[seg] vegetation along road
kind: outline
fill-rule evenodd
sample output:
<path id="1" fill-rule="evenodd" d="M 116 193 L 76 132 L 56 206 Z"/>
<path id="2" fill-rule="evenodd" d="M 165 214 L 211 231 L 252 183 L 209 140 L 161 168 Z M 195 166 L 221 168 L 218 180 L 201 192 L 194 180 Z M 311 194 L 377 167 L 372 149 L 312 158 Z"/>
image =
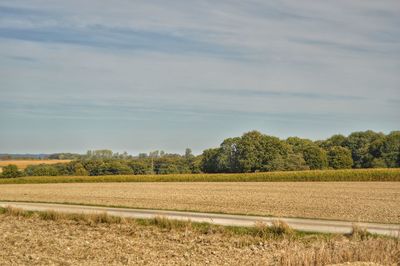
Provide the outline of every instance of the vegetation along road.
<path id="1" fill-rule="evenodd" d="M 87 214 L 94 213 L 107 213 L 108 215 L 122 217 L 147 219 L 159 216 L 170 219 L 191 221 L 194 222 L 204 222 L 227 226 L 253 226 L 257 223 L 261 222 L 269 225 L 278 218 L 275 217 L 269 217 L 221 214 L 169 211 L 119 208 L 71 205 L 63 204 L 39 203 L 9 202 L 0 202 L 0 207 L 6 207 L 8 206 L 25 210 L 34 211 L 55 211 L 69 213 L 83 213 Z M 366 223 L 358 223 L 339 221 L 311 219 L 289 218 L 280 218 L 278 219 L 288 224 L 292 228 L 301 231 L 347 234 L 352 232 L 353 226 L 356 225 L 372 233 L 391 236 L 397 236 L 400 232 L 400 225 L 388 224 Z"/>

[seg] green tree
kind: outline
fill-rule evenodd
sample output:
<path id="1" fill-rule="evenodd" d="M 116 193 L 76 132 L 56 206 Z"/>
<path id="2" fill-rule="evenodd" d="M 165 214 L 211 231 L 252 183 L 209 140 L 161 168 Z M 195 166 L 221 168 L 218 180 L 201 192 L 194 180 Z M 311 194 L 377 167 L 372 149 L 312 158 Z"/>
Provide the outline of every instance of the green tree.
<path id="1" fill-rule="evenodd" d="M 113 156 L 113 152 L 110 150 L 104 149 L 102 150 L 88 150 L 86 154 L 86 157 L 89 158 L 103 159 L 107 158 L 111 158 Z"/>
<path id="2" fill-rule="evenodd" d="M 201 155 L 193 158 L 193 160 L 191 160 L 189 166 L 192 174 L 193 173 L 201 173 L 202 171 L 202 155 Z"/>
<path id="3" fill-rule="evenodd" d="M 241 138 L 237 137 L 233 138 L 228 138 L 224 140 L 221 144 L 219 150 L 218 148 L 217 158 L 216 160 L 218 172 L 238 172 L 239 170 L 238 153 L 238 146 L 241 140 Z"/>
<path id="4" fill-rule="evenodd" d="M 337 134 L 325 140 L 319 142 L 320 146 L 325 149 L 328 150 L 333 147 L 336 146 L 344 146 L 347 139 L 346 137 L 340 134 Z"/>
<path id="5" fill-rule="evenodd" d="M 350 150 L 344 147 L 339 146 L 335 146 L 331 148 L 330 148 L 328 152 L 328 160 L 329 166 L 335 169 L 347 169 L 352 167 L 353 163 L 351 152 Z"/>
<path id="6" fill-rule="evenodd" d="M 314 144 L 311 140 L 307 139 L 305 139 L 297 137 L 290 137 L 285 141 L 289 144 L 292 145 L 293 151 L 296 153 L 300 153 L 303 151 L 304 147 L 308 145 L 312 145 Z"/>
<path id="7" fill-rule="evenodd" d="M 185 155 L 184 155 L 186 159 L 188 159 L 194 157 L 192 153 L 192 150 L 190 148 L 186 148 L 185 151 Z"/>
<path id="8" fill-rule="evenodd" d="M 22 173 L 19 171 L 17 166 L 15 165 L 10 164 L 10 165 L 5 166 L 2 168 L 2 172 L 1 176 L 7 178 L 15 178 L 21 176 Z"/>
<path id="9" fill-rule="evenodd" d="M 141 158 L 139 159 L 143 158 L 147 158 L 148 156 L 148 154 L 146 153 L 139 153 L 138 158 Z"/>
<path id="10" fill-rule="evenodd" d="M 376 168 L 386 168 L 387 166 L 387 165 L 384 159 L 380 158 L 375 158 L 372 160 L 371 167 Z"/>
<path id="11" fill-rule="evenodd" d="M 385 139 L 385 136 L 381 133 L 377 133 L 373 131 L 369 130 L 362 132 L 354 132 L 349 135 L 343 145 L 349 149 L 350 149 L 355 168 L 367 168 L 372 166 L 372 161 L 374 157 L 370 152 L 370 145 L 374 142 Z"/>
<path id="12" fill-rule="evenodd" d="M 133 174 L 133 172 L 131 168 L 123 162 L 121 161 L 115 160 L 111 160 L 102 164 L 100 167 L 102 174 L 107 175 L 118 175 Z"/>
<path id="13" fill-rule="evenodd" d="M 393 131 L 385 137 L 381 150 L 382 154 L 382 157 L 388 167 L 394 168 L 395 167 L 400 167 L 400 131 Z"/>
<path id="14" fill-rule="evenodd" d="M 207 149 L 203 151 L 201 162 L 201 168 L 203 172 L 210 173 L 215 173 L 219 172 L 218 166 L 218 162 L 217 158 L 218 158 L 219 149 L 217 148 L 210 148 L 212 149 Z"/>
<path id="15" fill-rule="evenodd" d="M 64 174 L 65 173 L 60 173 L 59 170 L 56 165 L 51 165 L 42 164 L 38 165 L 30 165 L 25 168 L 24 173 L 28 176 L 55 176 Z"/>
<path id="16" fill-rule="evenodd" d="M 253 131 L 243 134 L 237 146 L 238 154 L 237 152 L 239 168 L 240 172 L 254 172 L 263 168 L 263 164 L 267 164 L 267 162 L 272 162 L 273 156 L 270 158 L 266 158 L 267 156 L 265 152 L 267 148 L 267 141 L 264 136 L 264 135 L 257 131 Z M 274 142 L 271 138 L 269 142 Z"/>
<path id="17" fill-rule="evenodd" d="M 251 131 L 243 135 L 238 143 L 237 148 L 239 168 L 240 172 L 253 172 L 261 170 L 267 171 L 279 168 L 276 164 L 277 164 L 281 157 L 284 158 L 287 156 L 290 150 L 290 146 L 285 142 L 277 138 L 272 136 L 264 135 L 257 131 Z"/>
<path id="18" fill-rule="evenodd" d="M 73 173 L 74 175 L 79 176 L 88 176 L 89 174 L 89 173 L 84 167 L 82 164 L 83 163 L 76 163 L 74 166 Z"/>
<path id="19" fill-rule="evenodd" d="M 326 151 L 321 148 L 316 144 L 310 140 L 306 139 L 302 139 L 297 137 L 291 137 L 286 140 L 286 142 L 292 145 L 294 153 L 301 153 L 306 163 L 310 169 L 323 169 L 328 167 L 328 163 Z"/>
<path id="20" fill-rule="evenodd" d="M 328 161 L 327 152 L 324 150 L 313 144 L 312 145 L 308 145 L 303 148 L 303 156 L 306 163 L 309 167 L 309 168 L 313 170 L 318 169 L 324 169 L 328 167 Z"/>
<path id="21" fill-rule="evenodd" d="M 305 160 L 302 155 L 303 154 L 289 153 L 286 157 L 284 161 L 284 169 L 282 170 L 288 171 L 305 170 L 309 170 L 310 168 L 307 164 Z"/>
<path id="22" fill-rule="evenodd" d="M 81 162 L 84 167 L 89 173 L 90 176 L 95 176 L 102 175 L 106 174 L 102 171 L 104 170 L 103 164 L 104 164 L 103 160 L 97 159 L 84 159 L 86 160 L 82 160 Z"/>
<path id="23" fill-rule="evenodd" d="M 130 167 L 135 175 L 151 174 L 152 172 L 151 163 L 151 159 L 141 158 L 140 159 L 136 159 L 128 162 L 129 167 Z"/>
<path id="24" fill-rule="evenodd" d="M 180 154 L 170 154 L 160 158 L 156 159 L 154 164 L 155 172 L 158 174 L 168 174 L 187 173 L 191 173 L 190 165 L 189 160 L 188 161 L 185 157 L 178 155 Z"/>

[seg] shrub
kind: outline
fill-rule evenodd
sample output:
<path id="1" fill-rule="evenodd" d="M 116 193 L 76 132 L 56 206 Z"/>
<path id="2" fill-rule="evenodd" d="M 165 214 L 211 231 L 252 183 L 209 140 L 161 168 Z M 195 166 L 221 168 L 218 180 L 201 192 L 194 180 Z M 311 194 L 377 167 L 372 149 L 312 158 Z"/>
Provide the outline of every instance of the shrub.
<path id="1" fill-rule="evenodd" d="M 11 165 L 11 164 L 2 168 L 2 173 L 1 177 L 8 178 L 15 178 L 21 176 L 21 172 L 19 171 L 17 166 L 15 165 Z"/>
<path id="2" fill-rule="evenodd" d="M 275 220 L 277 221 L 273 221 L 269 228 L 270 233 L 276 236 L 289 235 L 293 234 L 294 231 L 293 230 L 288 224 L 283 221 L 279 220 Z"/>
<path id="3" fill-rule="evenodd" d="M 285 236 L 289 236 L 294 234 L 294 230 L 286 223 L 284 221 L 278 220 L 274 220 L 271 225 L 267 225 L 266 223 L 262 222 L 256 222 L 254 228 L 255 232 L 255 236 L 262 237 L 260 238 L 278 237 Z"/>
<path id="4" fill-rule="evenodd" d="M 351 237 L 355 239 L 359 239 L 364 240 L 368 238 L 371 235 L 366 229 L 359 226 L 355 224 L 353 224 L 351 233 L 350 234 Z"/>
<path id="5" fill-rule="evenodd" d="M 25 169 L 24 173 L 28 176 L 55 176 L 60 175 L 60 174 L 56 166 L 55 165 L 51 165 L 41 164 L 39 165 L 30 165 Z"/>

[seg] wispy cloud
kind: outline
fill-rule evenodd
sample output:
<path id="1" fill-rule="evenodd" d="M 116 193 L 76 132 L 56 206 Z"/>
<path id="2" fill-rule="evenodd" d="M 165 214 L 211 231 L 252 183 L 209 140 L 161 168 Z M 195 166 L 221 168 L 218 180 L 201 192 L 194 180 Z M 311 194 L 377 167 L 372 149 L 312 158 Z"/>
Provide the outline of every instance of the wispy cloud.
<path id="1" fill-rule="evenodd" d="M 311 92 L 297 92 L 283 91 L 275 90 L 277 91 L 269 90 L 253 90 L 245 89 L 241 90 L 229 89 L 207 89 L 202 92 L 213 94 L 229 96 L 235 95 L 233 96 L 252 97 L 262 97 L 285 98 L 297 98 L 313 100 L 362 100 L 367 98 L 363 96 L 353 95 L 346 95 L 334 94 L 324 93 L 326 94 Z"/>
<path id="2" fill-rule="evenodd" d="M 28 41 L 59 44 L 69 44 L 100 48 L 131 50 L 154 51 L 169 53 L 205 53 L 217 56 L 226 56 L 239 57 L 239 51 L 225 48 L 216 44 L 191 40 L 183 37 L 164 34 L 159 32 L 139 31 L 121 28 L 107 28 L 96 26 L 85 30 L 64 28 L 28 29 L 0 29 L 0 38 L 4 38 Z"/>
<path id="3" fill-rule="evenodd" d="M 254 128 L 282 135 L 298 134 L 317 138 L 324 134 L 367 128 L 387 131 L 398 127 L 400 111 L 395 99 L 400 98 L 400 6 L 397 0 L 374 1 L 366 0 L 319 2 L 309 0 L 301 1 L 167 1 L 135 1 L 117 0 L 112 2 L 100 0 L 77 1 L 23 1 L 3 0 L 0 6 L 0 122 L 10 125 L 0 133 L 0 146 L 12 145 L 1 141 L 12 136 L 23 135 L 23 127 L 28 132 L 33 122 L 37 123 L 35 129 L 46 128 L 41 134 L 50 137 L 49 129 L 53 123 L 57 123 L 56 133 L 67 138 L 62 132 L 75 128 L 90 136 L 106 130 L 118 135 L 120 131 L 109 126 L 114 123 L 134 134 L 151 130 L 153 139 L 171 133 L 169 140 L 179 150 L 191 143 L 181 143 L 181 132 L 199 139 L 214 139 Z M 197 148 L 207 147 L 210 143 L 201 142 Z M 127 137 L 121 138 L 121 143 L 131 140 Z"/>
<path id="4" fill-rule="evenodd" d="M 134 103 L 130 102 L 102 102 L 70 101 L 44 103 L 40 102 L 0 101 L 0 110 L 4 113 L 17 117 L 26 116 L 32 119 L 39 119 L 44 118 L 48 119 L 93 120 L 108 121 L 112 120 L 139 121 L 154 121 L 154 119 L 161 118 L 167 121 L 173 121 L 177 122 L 188 121 L 198 121 L 204 119 L 235 119 L 239 118 L 252 119 L 265 119 L 268 121 L 284 121 L 288 122 L 293 120 L 324 123 L 329 123 L 336 120 L 347 120 L 346 115 L 335 113 L 323 113 L 283 111 L 269 111 L 241 110 L 213 107 L 205 109 L 200 106 L 186 105 L 178 105 L 165 104 L 159 105 L 148 103 L 144 104 L 139 102 Z"/>
<path id="5" fill-rule="evenodd" d="M 25 56 L 3 56 L 6 58 L 12 60 L 26 62 L 37 62 L 37 60 L 31 57 Z"/>

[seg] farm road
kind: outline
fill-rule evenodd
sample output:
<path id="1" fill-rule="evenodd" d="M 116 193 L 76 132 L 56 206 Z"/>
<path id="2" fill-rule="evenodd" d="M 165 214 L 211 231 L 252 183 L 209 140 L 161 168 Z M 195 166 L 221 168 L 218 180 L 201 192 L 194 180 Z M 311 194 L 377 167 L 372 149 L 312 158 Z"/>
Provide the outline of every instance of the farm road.
<path id="1" fill-rule="evenodd" d="M 400 225 L 396 224 L 387 224 L 341 221 L 293 218 L 269 217 L 207 213 L 189 212 L 142 209 L 119 208 L 78 205 L 43 203 L 13 202 L 0 202 L 0 207 L 5 207 L 9 206 L 26 210 L 35 211 L 43 211 L 52 210 L 67 213 L 82 213 L 86 214 L 95 213 L 107 213 L 108 215 L 131 218 L 137 218 L 148 219 L 160 216 L 170 219 L 197 222 L 205 222 L 219 225 L 230 226 L 253 226 L 257 222 L 263 222 L 270 225 L 274 220 L 280 220 L 285 222 L 294 229 L 309 232 L 334 233 L 346 234 L 352 232 L 352 226 L 355 224 L 362 228 L 364 228 L 369 232 L 383 235 L 398 236 L 400 232 Z"/>

